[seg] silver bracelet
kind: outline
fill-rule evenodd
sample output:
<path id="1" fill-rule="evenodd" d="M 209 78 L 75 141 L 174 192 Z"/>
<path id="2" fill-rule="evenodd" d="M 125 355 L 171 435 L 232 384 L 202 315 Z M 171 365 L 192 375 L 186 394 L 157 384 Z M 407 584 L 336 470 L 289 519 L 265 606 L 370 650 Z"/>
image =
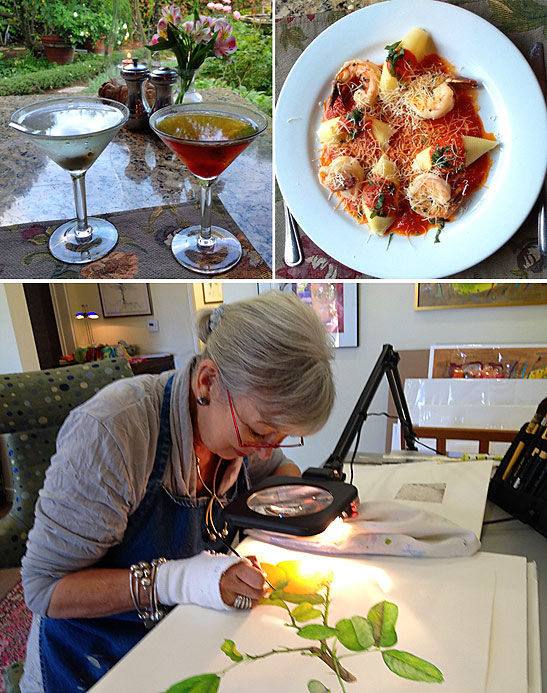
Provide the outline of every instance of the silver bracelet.
<path id="1" fill-rule="evenodd" d="M 158 566 L 166 562 L 165 558 L 154 559 L 149 563 L 142 561 L 137 564 L 130 565 L 129 576 L 130 592 L 134 605 L 139 617 L 143 622 L 146 628 L 150 629 L 166 615 L 167 610 L 158 604 L 156 579 Z M 148 598 L 149 607 L 142 606 L 140 601 L 139 584 Z"/>

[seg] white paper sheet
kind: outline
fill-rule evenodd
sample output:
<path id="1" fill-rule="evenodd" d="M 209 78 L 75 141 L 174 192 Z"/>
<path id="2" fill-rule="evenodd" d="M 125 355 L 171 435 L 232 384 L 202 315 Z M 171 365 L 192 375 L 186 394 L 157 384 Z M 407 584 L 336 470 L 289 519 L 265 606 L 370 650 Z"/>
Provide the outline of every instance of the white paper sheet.
<path id="1" fill-rule="evenodd" d="M 437 464 L 428 462 L 396 464 L 374 466 L 354 465 L 354 485 L 358 488 L 360 499 L 364 501 L 397 501 L 441 515 L 461 526 L 474 532 L 476 536 L 480 537 L 492 465 L 492 461 L 474 461 Z M 413 497 L 426 498 L 425 492 L 429 490 L 432 501 L 420 500 L 410 500 L 413 487 L 425 491 Z M 345 465 L 344 470 L 349 478 L 349 465 Z M 438 488 L 442 485 L 442 493 Z"/>
<path id="2" fill-rule="evenodd" d="M 412 681 L 397 676 L 387 669 L 378 651 L 360 652 L 342 661 L 358 680 L 355 684 L 345 684 L 348 692 L 369 691 L 422 693 L 437 691 L 444 693 L 483 693 L 486 689 L 496 566 L 496 560 L 485 560 L 480 554 L 466 559 L 426 559 L 378 558 L 368 561 L 311 556 L 248 540 L 239 546 L 244 554 L 255 553 L 261 561 L 302 560 L 316 569 L 334 571 L 329 624 L 334 625 L 339 619 L 359 615 L 365 616 L 373 605 L 385 599 L 399 605 L 397 628 L 398 641 L 394 648 L 409 652 L 432 663 L 442 671 L 445 680 L 441 685 Z M 285 612 L 279 607 L 259 607 L 249 612 L 220 613 L 196 607 L 182 606 L 177 608 L 91 690 L 95 693 L 117 693 L 121 690 L 145 693 L 159 692 L 188 676 L 224 670 L 233 663 L 219 650 L 226 637 L 233 640 L 240 652 L 255 654 L 268 652 L 274 647 L 302 647 L 310 642 L 298 637 L 294 629 L 285 626 Z M 292 653 L 274 655 L 255 662 L 236 665 L 222 677 L 218 693 L 240 693 L 253 690 L 262 693 L 305 693 L 309 679 L 321 680 L 333 693 L 341 690 L 333 671 L 316 658 Z"/>

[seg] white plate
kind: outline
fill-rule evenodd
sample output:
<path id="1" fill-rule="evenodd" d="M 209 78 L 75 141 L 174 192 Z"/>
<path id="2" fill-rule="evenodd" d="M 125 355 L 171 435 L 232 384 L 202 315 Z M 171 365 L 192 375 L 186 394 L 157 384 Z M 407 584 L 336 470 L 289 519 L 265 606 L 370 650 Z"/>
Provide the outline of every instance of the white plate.
<path id="1" fill-rule="evenodd" d="M 275 154 L 276 172 L 281 191 L 296 219 L 313 241 L 336 260 L 358 271 L 380 278 L 436 278 L 455 274 L 487 258 L 504 244 L 522 224 L 537 198 L 547 168 L 547 117 L 544 98 L 531 69 L 519 50 L 495 27 L 473 13 L 449 4 L 432 0 L 389 0 L 352 13 L 329 27 L 310 44 L 292 68 L 279 97 L 275 119 Z M 360 56 L 380 64 L 386 56 L 385 46 L 399 40 L 413 27 L 421 27 L 430 32 L 439 54 L 452 63 L 460 74 L 476 79 L 481 85 L 478 101 L 485 130 L 494 134 L 500 143 L 491 155 L 493 160 L 486 186 L 473 195 L 466 209 L 461 210 L 454 222 L 447 224 L 440 237 L 440 243 L 435 243 L 435 230 L 411 240 L 394 235 L 388 250 L 388 238 L 369 235 L 367 225 L 360 225 L 343 210 L 334 211 L 335 199 L 328 200 L 328 191 L 319 184 L 317 174 L 318 141 L 316 132 L 321 120 L 323 102 L 329 94 L 332 76 L 344 61 Z"/>

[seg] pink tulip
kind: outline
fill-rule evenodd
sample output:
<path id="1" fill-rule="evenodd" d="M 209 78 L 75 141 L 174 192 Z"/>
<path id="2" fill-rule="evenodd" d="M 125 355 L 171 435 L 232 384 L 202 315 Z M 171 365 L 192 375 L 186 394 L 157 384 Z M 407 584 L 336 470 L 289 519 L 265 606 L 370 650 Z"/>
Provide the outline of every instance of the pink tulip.
<path id="1" fill-rule="evenodd" d="M 233 15 L 236 20 L 238 20 L 242 17 L 241 16 L 240 12 L 236 10 L 236 11 L 233 12 Z"/>
<path id="2" fill-rule="evenodd" d="M 227 6 L 223 6 L 223 11 L 227 13 L 231 11 L 231 6 L 225 5 Z"/>
<path id="3" fill-rule="evenodd" d="M 216 3 L 215 5 L 215 9 L 219 11 L 222 11 L 223 7 L 223 4 L 221 3 Z"/>
<path id="4" fill-rule="evenodd" d="M 210 2 L 205 6 L 209 9 L 215 9 L 215 3 L 211 2 Z"/>

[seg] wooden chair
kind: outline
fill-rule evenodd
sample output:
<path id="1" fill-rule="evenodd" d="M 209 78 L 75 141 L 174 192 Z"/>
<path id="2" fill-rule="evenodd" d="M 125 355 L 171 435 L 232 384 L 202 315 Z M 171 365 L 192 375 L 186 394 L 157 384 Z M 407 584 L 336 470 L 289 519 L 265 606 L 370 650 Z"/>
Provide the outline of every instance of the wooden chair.
<path id="1" fill-rule="evenodd" d="M 436 449 L 439 454 L 446 454 L 447 448 L 447 440 L 463 440 L 478 441 L 479 445 L 479 454 L 488 454 L 491 442 L 502 442 L 511 443 L 519 431 L 488 429 L 452 428 L 429 427 L 413 426 L 417 438 L 422 439 L 436 439 Z M 405 449 L 405 442 L 401 432 L 401 443 L 402 449 Z"/>

